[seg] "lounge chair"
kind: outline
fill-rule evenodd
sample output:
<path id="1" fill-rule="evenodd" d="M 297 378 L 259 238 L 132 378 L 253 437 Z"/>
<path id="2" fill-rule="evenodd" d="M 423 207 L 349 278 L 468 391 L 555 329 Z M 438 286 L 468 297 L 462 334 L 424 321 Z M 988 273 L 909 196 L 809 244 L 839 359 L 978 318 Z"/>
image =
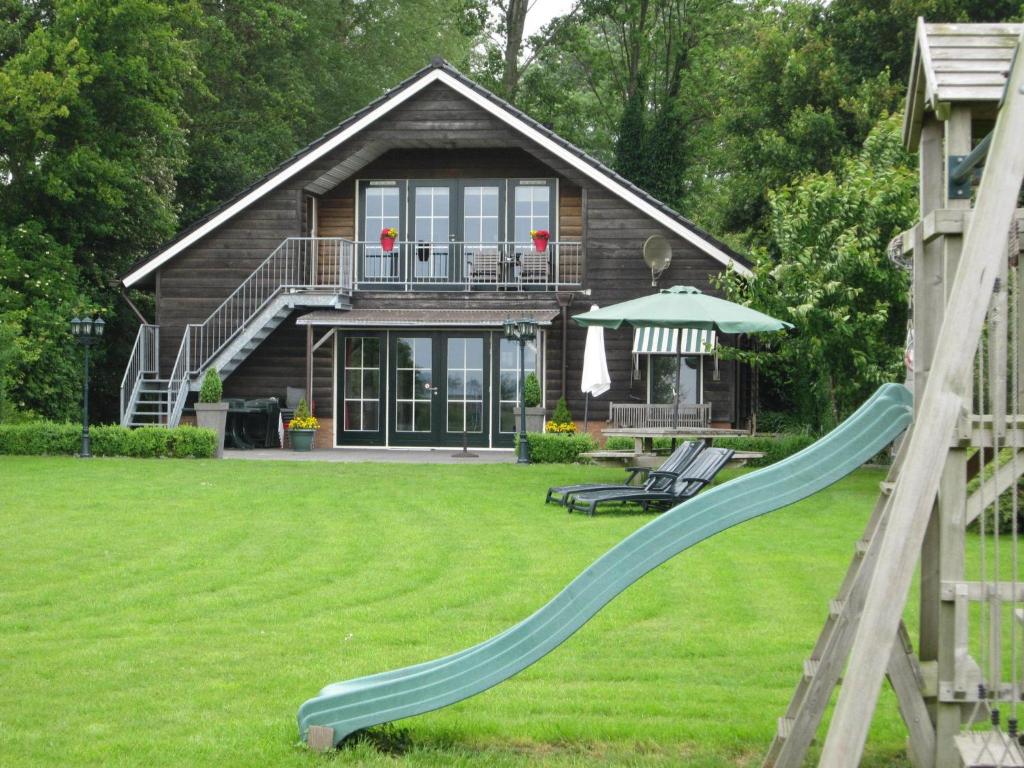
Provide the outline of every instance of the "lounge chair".
<path id="1" fill-rule="evenodd" d="M 598 491 L 586 492 L 573 495 L 568 505 L 570 511 L 585 511 L 589 515 L 593 515 L 599 504 L 640 504 L 645 511 L 652 506 L 658 508 L 676 505 L 694 496 L 714 479 L 717 474 L 728 462 L 734 453 L 733 449 L 717 448 L 708 448 L 701 452 L 689 467 L 675 479 L 670 488 L 666 490 L 655 490 L 639 489 Z"/>
<path id="2" fill-rule="evenodd" d="M 700 441 L 687 441 L 679 445 L 657 470 L 648 473 L 648 477 L 643 485 L 633 485 L 636 475 L 646 470 L 642 467 L 626 467 L 628 475 L 625 482 L 620 484 L 608 483 L 595 483 L 550 487 L 547 492 L 545 503 L 556 503 L 563 506 L 567 506 L 571 496 L 577 493 L 593 491 L 618 489 L 627 490 L 664 490 L 670 487 L 676 477 L 687 468 L 706 446 Z"/>

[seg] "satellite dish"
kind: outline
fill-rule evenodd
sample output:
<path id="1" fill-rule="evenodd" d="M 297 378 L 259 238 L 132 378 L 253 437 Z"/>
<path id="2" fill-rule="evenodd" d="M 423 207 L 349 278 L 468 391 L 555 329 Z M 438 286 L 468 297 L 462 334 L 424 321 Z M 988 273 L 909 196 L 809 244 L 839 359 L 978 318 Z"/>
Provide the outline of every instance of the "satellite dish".
<path id="1" fill-rule="evenodd" d="M 671 262 L 672 254 L 671 246 L 665 237 L 659 234 L 653 234 L 644 242 L 642 255 L 643 259 L 652 272 L 652 286 L 656 286 L 661 274 L 667 269 Z"/>

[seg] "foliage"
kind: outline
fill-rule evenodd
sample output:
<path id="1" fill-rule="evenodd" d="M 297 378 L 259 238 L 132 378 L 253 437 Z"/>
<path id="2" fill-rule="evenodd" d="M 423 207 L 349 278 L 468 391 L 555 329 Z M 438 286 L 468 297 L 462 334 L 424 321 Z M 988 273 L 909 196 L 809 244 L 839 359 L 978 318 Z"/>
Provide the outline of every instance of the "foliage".
<path id="1" fill-rule="evenodd" d="M 744 281 L 732 273 L 723 283 L 729 297 L 794 324 L 797 331 L 767 341 L 767 350 L 731 353 L 738 358 L 755 361 L 788 392 L 793 411 L 816 431 L 826 431 L 857 407 L 881 383 L 902 379 L 902 349 L 905 336 L 907 277 L 889 264 L 886 253 L 889 239 L 910 225 L 916 215 L 916 177 L 911 159 L 901 148 L 899 116 L 885 118 L 871 133 L 859 155 L 845 161 L 836 173 L 812 174 L 770 196 L 773 209 L 770 234 L 771 248 L 757 252 L 754 278 Z"/>
<path id="2" fill-rule="evenodd" d="M 90 450 L 96 456 L 122 456 L 156 458 L 168 457 L 181 458 L 211 458 L 215 452 L 215 435 L 212 430 L 183 426 L 172 429 L 157 427 L 148 427 L 133 430 L 119 425 L 97 425 L 90 428 Z M 81 447 L 81 426 L 76 424 L 40 421 L 18 424 L 0 424 L 0 454 L 15 455 L 77 455 Z"/>
<path id="3" fill-rule="evenodd" d="M 581 461 L 581 454 L 595 450 L 597 446 L 593 438 L 588 434 L 563 434 L 529 433 L 527 437 L 530 461 L 537 464 L 558 463 L 575 463 Z M 518 433 L 515 438 L 515 449 L 518 450 L 519 438 Z"/>
<path id="4" fill-rule="evenodd" d="M 558 423 L 571 423 L 574 421 L 564 396 L 561 396 L 552 414 L 551 421 Z"/>
<path id="5" fill-rule="evenodd" d="M 220 403 L 222 398 L 223 386 L 221 378 L 216 368 L 211 368 L 207 370 L 202 383 L 198 397 L 199 403 L 210 404 Z"/>
<path id="6" fill-rule="evenodd" d="M 527 408 L 539 407 L 541 401 L 541 389 L 538 376 L 532 371 L 527 374 L 523 384 L 523 402 Z"/>
<path id="7" fill-rule="evenodd" d="M 288 429 L 309 429 L 318 430 L 320 427 L 318 420 L 312 416 L 306 400 L 304 398 L 300 400 L 293 417 L 289 422 Z"/>
<path id="8" fill-rule="evenodd" d="M 790 456 L 808 447 L 815 441 L 815 437 L 805 434 L 784 434 L 776 436 L 752 436 L 718 437 L 713 439 L 713 445 L 717 447 L 729 448 L 738 451 L 745 451 L 756 452 L 765 454 L 762 458 L 750 460 L 746 465 L 754 468 L 767 466 Z"/>

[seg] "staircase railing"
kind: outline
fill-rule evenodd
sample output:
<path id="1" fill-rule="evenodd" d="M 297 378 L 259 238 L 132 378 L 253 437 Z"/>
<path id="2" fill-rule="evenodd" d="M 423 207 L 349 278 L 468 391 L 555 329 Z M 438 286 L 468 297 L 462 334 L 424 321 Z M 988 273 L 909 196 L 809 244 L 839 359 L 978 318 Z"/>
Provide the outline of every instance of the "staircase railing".
<path id="1" fill-rule="evenodd" d="M 217 307 L 203 323 L 187 325 L 168 385 L 173 402 L 169 426 L 178 424 L 187 397 L 191 376 L 198 373 L 280 293 L 291 291 L 325 290 L 345 294 L 352 293 L 354 266 L 354 250 L 352 241 L 341 238 L 305 238 L 293 237 L 285 240 Z"/>
<path id="2" fill-rule="evenodd" d="M 141 387 L 146 374 L 158 374 L 159 346 L 159 327 L 155 325 L 142 324 L 139 328 L 120 387 L 120 420 L 122 425 L 127 426 L 131 419 L 131 414 L 138 400 Z"/>

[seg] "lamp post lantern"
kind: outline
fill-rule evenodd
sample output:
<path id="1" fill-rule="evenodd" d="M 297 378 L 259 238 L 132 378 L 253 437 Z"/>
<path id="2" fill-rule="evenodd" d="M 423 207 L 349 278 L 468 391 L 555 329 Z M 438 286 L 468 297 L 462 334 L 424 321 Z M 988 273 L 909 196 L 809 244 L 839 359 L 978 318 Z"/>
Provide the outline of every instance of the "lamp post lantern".
<path id="1" fill-rule="evenodd" d="M 536 321 L 528 319 L 517 320 L 509 318 L 504 321 L 503 328 L 505 338 L 513 341 L 517 341 L 519 345 L 519 379 L 518 396 L 520 411 L 519 448 L 517 463 L 522 464 L 529 464 L 529 450 L 527 441 L 526 420 L 525 389 L 525 345 L 536 338 L 538 325 Z"/>
<path id="2" fill-rule="evenodd" d="M 81 449 L 79 454 L 80 458 L 90 458 L 89 411 L 89 349 L 102 337 L 105 325 L 103 318 L 83 318 L 75 317 L 70 322 L 70 329 L 74 338 L 84 349 L 83 405 L 82 416 L 83 427 Z"/>

